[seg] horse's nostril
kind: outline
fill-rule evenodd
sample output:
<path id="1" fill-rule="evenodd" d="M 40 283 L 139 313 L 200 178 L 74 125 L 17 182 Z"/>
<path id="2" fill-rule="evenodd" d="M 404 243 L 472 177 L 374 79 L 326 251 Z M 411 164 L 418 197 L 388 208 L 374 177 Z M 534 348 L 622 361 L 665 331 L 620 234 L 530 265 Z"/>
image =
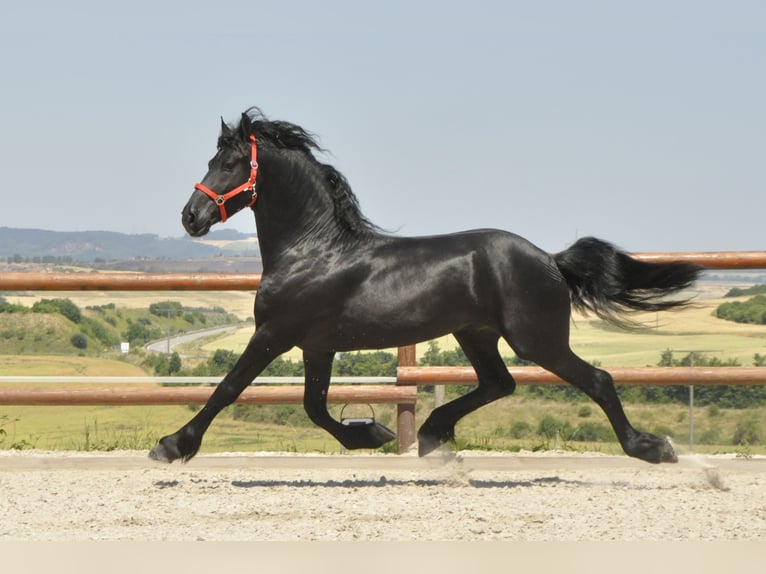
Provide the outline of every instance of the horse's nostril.
<path id="1" fill-rule="evenodd" d="M 182 222 L 187 224 L 192 223 L 197 219 L 192 209 L 188 206 L 182 210 Z"/>

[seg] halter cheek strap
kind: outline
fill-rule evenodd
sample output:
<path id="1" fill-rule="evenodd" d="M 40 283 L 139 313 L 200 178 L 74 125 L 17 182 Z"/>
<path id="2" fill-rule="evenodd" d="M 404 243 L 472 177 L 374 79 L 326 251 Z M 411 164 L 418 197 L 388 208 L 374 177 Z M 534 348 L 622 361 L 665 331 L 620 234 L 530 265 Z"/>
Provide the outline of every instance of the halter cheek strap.
<path id="1" fill-rule="evenodd" d="M 249 192 L 253 195 L 246 207 L 252 207 L 255 203 L 257 199 L 257 193 L 255 189 L 257 173 L 258 173 L 257 152 L 256 137 L 250 134 L 251 150 L 250 175 L 248 180 L 243 184 L 224 194 L 218 194 L 206 186 L 200 183 L 195 184 L 195 188 L 210 197 L 219 207 L 222 223 L 228 219 L 226 208 L 226 202 L 243 192 Z"/>

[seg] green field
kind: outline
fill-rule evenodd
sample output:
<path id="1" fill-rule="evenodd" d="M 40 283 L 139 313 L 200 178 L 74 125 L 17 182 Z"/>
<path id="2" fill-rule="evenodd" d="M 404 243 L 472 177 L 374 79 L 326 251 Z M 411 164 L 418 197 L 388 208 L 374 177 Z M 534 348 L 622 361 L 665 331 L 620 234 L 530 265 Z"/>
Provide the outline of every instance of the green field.
<path id="1" fill-rule="evenodd" d="M 724 299 L 708 296 L 698 300 L 694 308 L 672 313 L 639 317 L 648 327 L 640 332 L 622 332 L 591 318 L 575 316 L 572 327 L 572 347 L 586 359 L 606 366 L 655 366 L 666 349 L 678 349 L 678 359 L 689 350 L 710 350 L 709 355 L 751 366 L 755 353 L 766 354 L 766 325 L 745 325 L 717 319 L 711 313 Z M 0 407 L 0 448 L 81 449 L 150 448 L 160 436 L 174 431 L 193 414 L 189 407 Z M 550 437 L 540 432 L 541 421 L 547 416 L 569 423 L 569 429 L 602 427 L 607 424 L 602 413 L 591 403 L 558 404 L 531 397 L 523 388 L 516 394 L 466 417 L 458 426 L 458 447 L 492 449 L 572 448 L 608 452 L 621 452 L 613 441 L 574 441 L 564 433 Z M 214 422 L 206 437 L 202 452 L 275 450 L 309 452 L 342 452 L 332 437 L 308 422 L 299 405 L 290 405 L 278 414 L 290 424 L 274 424 L 272 416 L 253 415 L 250 422 L 235 418 L 230 408 Z M 699 408 L 695 410 L 695 441 L 698 452 L 759 452 L 766 443 L 766 412 L 764 408 L 741 410 Z M 27 375 L 148 375 L 135 361 L 129 362 L 116 358 L 91 356 L 0 354 L 0 374 Z M 173 299 L 192 307 L 219 306 L 245 320 L 252 312 L 252 294 L 244 293 L 140 293 L 59 293 L 82 308 L 114 302 L 117 307 L 145 308 L 152 302 Z M 672 436 L 680 447 L 688 443 L 688 407 L 682 404 L 646 406 L 628 404 L 626 408 L 638 428 Z M 209 356 L 218 348 L 241 352 L 253 332 L 252 323 L 232 335 L 195 342 L 179 349 L 193 361 Z M 59 331 L 54 319 L 39 314 L 25 336 L 35 339 Z M 761 437 L 756 444 L 734 445 L 732 439 L 744 421 Z M 416 422 L 421 423 L 433 405 L 433 396 L 421 391 Z M 394 408 L 388 406 L 375 409 L 378 420 L 394 427 Z M 40 294 L 5 295 L 7 301 L 29 306 Z M 454 339 L 447 337 L 438 340 L 442 349 L 455 347 Z M 295 361 L 301 357 L 297 349 L 287 356 Z M 511 356 L 511 350 L 501 344 L 501 354 Z M 281 407 L 255 407 L 257 413 Z M 422 356 L 428 345 L 418 345 L 418 356 Z M 336 417 L 340 406 L 333 406 Z"/>

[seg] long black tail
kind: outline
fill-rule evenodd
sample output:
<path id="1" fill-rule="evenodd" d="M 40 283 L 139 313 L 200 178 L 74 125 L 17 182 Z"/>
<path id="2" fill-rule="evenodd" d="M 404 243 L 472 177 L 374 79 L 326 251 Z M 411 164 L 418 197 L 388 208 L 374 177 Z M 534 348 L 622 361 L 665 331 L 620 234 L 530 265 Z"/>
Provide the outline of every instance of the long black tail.
<path id="1" fill-rule="evenodd" d="M 703 270 L 702 266 L 682 262 L 664 263 L 650 263 L 637 260 L 608 243 L 588 236 L 579 240 L 566 250 L 554 255 L 555 261 L 571 290 L 573 307 L 579 311 L 592 312 L 602 319 L 624 327 L 637 326 L 626 317 L 633 311 L 661 311 L 686 305 L 690 300 L 667 299 L 666 296 L 676 293 L 691 286 Z"/>

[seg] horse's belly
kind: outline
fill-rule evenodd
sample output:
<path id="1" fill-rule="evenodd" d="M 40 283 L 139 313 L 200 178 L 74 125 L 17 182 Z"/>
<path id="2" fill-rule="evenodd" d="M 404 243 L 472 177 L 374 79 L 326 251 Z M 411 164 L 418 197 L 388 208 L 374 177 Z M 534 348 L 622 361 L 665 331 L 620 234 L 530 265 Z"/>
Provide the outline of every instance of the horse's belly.
<path id="1" fill-rule="evenodd" d="M 463 305 L 440 305 L 433 300 L 410 304 L 401 301 L 397 306 L 349 306 L 333 320 L 323 325 L 315 324 L 304 344 L 313 348 L 323 348 L 339 352 L 367 349 L 382 349 L 408 345 L 437 338 L 455 331 L 470 324 L 485 324 L 486 320 L 477 313 Z"/>

